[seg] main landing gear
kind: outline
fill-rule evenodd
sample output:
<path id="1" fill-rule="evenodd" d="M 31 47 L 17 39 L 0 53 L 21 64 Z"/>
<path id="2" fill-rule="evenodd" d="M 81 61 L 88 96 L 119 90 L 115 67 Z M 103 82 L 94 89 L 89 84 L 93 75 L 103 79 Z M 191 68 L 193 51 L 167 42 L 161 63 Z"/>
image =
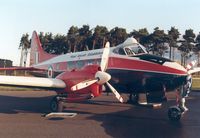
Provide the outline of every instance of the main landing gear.
<path id="1" fill-rule="evenodd" d="M 56 96 L 51 100 L 50 104 L 50 108 L 52 112 L 62 112 L 63 110 L 63 104 L 62 97 Z"/>
<path id="2" fill-rule="evenodd" d="M 60 94 L 56 96 L 51 100 L 50 104 L 50 108 L 52 112 L 62 112 L 64 108 L 65 108 L 64 103 L 75 102 L 79 102 L 87 100 L 93 98 L 93 95 L 91 94 L 74 95 L 72 96 L 64 94 Z"/>
<path id="3" fill-rule="evenodd" d="M 138 105 L 136 104 L 138 104 L 139 96 L 137 93 L 132 93 L 129 95 L 129 99 L 128 99 L 127 103 L 132 104 Z"/>

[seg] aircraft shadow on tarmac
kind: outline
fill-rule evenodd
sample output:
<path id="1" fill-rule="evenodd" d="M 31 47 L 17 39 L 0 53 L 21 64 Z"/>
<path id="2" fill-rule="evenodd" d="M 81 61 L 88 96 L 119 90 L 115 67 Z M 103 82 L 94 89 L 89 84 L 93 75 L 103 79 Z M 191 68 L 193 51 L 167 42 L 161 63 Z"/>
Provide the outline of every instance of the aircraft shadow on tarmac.
<path id="1" fill-rule="evenodd" d="M 84 109 L 69 108 L 64 111 L 71 112 L 75 112 L 81 115 L 88 114 L 86 120 L 94 120 L 100 122 L 105 131 L 109 136 L 119 138 L 139 137 L 141 138 L 146 137 L 150 138 L 161 137 L 174 137 L 178 138 L 191 137 L 196 137 L 200 135 L 199 128 L 200 130 L 200 117 L 199 119 L 200 111 L 199 109 L 200 105 L 200 93 L 196 94 L 193 93 L 192 96 L 195 97 L 188 100 L 188 106 L 190 110 L 187 114 L 185 114 L 181 121 L 176 123 L 170 122 L 167 117 L 167 108 L 170 104 L 174 104 L 174 102 L 169 102 L 169 105 L 165 106 L 160 109 L 154 110 L 146 108 L 133 106 L 125 110 L 115 112 L 99 113 L 101 112 L 95 113 L 89 111 L 91 110 L 84 111 Z M 0 113 L 15 114 L 21 112 L 39 113 L 42 114 L 50 112 L 49 107 L 49 103 L 53 96 L 43 97 L 22 97 L 4 96 L 0 95 Z M 114 104 L 110 101 L 95 100 L 97 101 L 81 102 L 82 105 L 96 106 L 101 105 L 108 109 L 115 108 L 121 104 Z M 121 108 L 123 108 L 124 105 L 122 103 Z"/>
<path id="2" fill-rule="evenodd" d="M 188 100 L 188 104 L 187 104 L 190 110 L 188 113 L 186 113 L 180 122 L 172 122 L 168 120 L 167 115 L 167 108 L 170 104 L 174 104 L 175 103 L 170 101 L 170 102 L 162 108 L 157 110 L 153 110 L 145 108 L 137 107 L 135 108 L 134 106 L 130 109 L 113 113 L 108 113 L 103 115 L 99 115 L 97 114 L 87 118 L 89 119 L 101 122 L 101 125 L 104 129 L 106 133 L 112 137 L 119 138 L 130 138 L 134 137 L 145 138 L 154 138 L 158 137 L 171 138 L 181 138 L 196 137 L 200 136 L 200 131 L 199 133 L 200 125 L 200 116 L 199 118 L 200 112 L 199 108 L 200 106 L 200 93 L 196 94 L 197 93 L 192 93 L 192 98 Z"/>
<path id="3" fill-rule="evenodd" d="M 19 112 L 23 112 L 40 113 L 45 113 L 50 112 L 49 107 L 49 103 L 52 98 L 52 96 L 46 97 L 20 97 L 8 96 L 4 96 L 0 95 L 0 113 L 15 114 Z"/>

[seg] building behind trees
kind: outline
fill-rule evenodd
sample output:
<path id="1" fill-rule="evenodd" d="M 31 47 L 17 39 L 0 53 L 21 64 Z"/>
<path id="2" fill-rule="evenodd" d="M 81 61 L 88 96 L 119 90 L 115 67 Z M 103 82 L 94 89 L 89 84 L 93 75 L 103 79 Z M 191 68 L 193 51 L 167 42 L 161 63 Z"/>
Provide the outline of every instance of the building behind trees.
<path id="1" fill-rule="evenodd" d="M 8 67 L 12 67 L 13 62 L 10 60 L 4 59 L 0 59 L 0 66 L 1 68 Z"/>

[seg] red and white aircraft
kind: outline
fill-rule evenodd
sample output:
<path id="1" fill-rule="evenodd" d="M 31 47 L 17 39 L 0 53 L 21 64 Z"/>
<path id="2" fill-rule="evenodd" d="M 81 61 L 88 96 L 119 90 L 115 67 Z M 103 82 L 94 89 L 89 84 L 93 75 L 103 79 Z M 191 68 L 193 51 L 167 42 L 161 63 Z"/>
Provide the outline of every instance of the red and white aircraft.
<path id="1" fill-rule="evenodd" d="M 179 100 L 178 105 L 170 108 L 168 112 L 169 118 L 172 120 L 179 120 L 183 111 L 187 109 L 185 106 L 185 98 L 190 90 L 191 86 L 191 73 L 200 71 L 199 67 L 194 69 L 192 64 L 187 69 L 175 62 L 165 58 L 153 55 L 147 53 L 144 47 L 137 42 L 134 38 L 129 38 L 123 43 L 115 47 L 110 48 L 107 42 L 105 48 L 96 50 L 71 53 L 60 55 L 54 55 L 46 53 L 42 48 L 41 44 L 36 32 L 34 31 L 32 36 L 30 58 L 30 67 L 20 68 L 1 68 L 0 70 L 29 70 L 35 75 L 40 77 L 5 76 L 0 76 L 0 85 L 30 87 L 35 87 L 55 90 L 57 92 L 57 96 L 51 100 L 50 106 L 52 111 L 62 111 L 62 102 L 76 102 L 86 100 L 101 95 L 104 84 L 111 90 L 120 102 L 124 102 L 118 91 L 130 94 L 129 102 L 134 103 L 138 103 L 138 93 L 146 93 L 147 103 L 160 103 L 166 100 L 165 93 L 179 88 L 178 96 L 179 94 Z"/>

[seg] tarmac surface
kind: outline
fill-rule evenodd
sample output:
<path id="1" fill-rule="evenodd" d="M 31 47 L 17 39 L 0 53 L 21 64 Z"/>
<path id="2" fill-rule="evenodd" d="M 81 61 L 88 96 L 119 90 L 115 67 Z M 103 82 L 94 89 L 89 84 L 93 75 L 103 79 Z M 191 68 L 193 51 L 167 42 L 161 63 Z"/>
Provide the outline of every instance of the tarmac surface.
<path id="1" fill-rule="evenodd" d="M 64 112 L 73 112 L 78 114 L 72 118 L 64 118 L 60 117 L 54 118 L 49 118 L 43 117 L 43 115 L 50 112 L 49 107 L 49 102 L 55 93 L 50 91 L 10 91 L 0 90 L 0 138 L 51 138 L 108 138 L 112 137 L 117 138 L 168 138 L 195 138 L 200 137 L 200 92 L 192 92 L 187 100 L 187 106 L 189 110 L 183 117 L 180 122 L 173 122 L 169 121 L 167 115 L 168 107 L 175 104 L 175 100 L 170 100 L 161 107 L 163 108 L 153 109 L 145 107 L 140 107 L 128 104 L 120 104 L 111 93 L 109 96 L 105 94 L 95 99 L 80 103 L 68 103 Z M 123 96 L 127 98 L 124 94 Z"/>

